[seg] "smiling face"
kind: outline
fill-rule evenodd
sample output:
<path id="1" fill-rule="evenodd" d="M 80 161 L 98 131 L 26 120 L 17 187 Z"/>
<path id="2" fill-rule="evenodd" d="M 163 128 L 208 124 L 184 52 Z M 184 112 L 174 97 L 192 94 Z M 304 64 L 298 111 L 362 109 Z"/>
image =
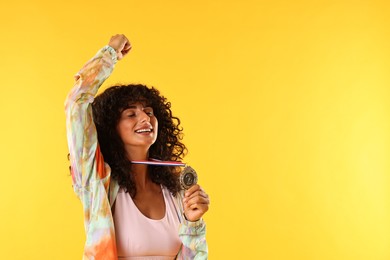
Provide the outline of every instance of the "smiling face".
<path id="1" fill-rule="evenodd" d="M 132 104 L 122 111 L 119 121 L 117 125 L 117 130 L 120 137 L 124 144 L 126 150 L 130 153 L 138 153 L 144 151 L 148 151 L 151 145 L 156 141 L 157 137 L 158 123 L 157 119 L 154 115 L 152 107 L 146 106 L 141 102 L 137 102 Z"/>

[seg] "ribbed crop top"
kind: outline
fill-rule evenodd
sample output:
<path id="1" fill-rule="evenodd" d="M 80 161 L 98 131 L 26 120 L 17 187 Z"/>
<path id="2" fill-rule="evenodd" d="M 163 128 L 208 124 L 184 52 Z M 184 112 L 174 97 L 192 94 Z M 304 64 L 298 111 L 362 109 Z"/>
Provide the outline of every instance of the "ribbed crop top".
<path id="1" fill-rule="evenodd" d="M 144 215 L 137 207 L 129 194 L 122 189 L 120 189 L 115 202 L 114 221 L 118 254 L 118 259 L 125 260 L 142 259 L 165 260 L 171 260 L 175 258 L 179 251 L 182 244 L 178 236 L 179 220 L 174 202 L 174 198 L 167 188 L 161 186 L 165 204 L 165 214 L 163 218 L 159 220 L 150 219 Z"/>

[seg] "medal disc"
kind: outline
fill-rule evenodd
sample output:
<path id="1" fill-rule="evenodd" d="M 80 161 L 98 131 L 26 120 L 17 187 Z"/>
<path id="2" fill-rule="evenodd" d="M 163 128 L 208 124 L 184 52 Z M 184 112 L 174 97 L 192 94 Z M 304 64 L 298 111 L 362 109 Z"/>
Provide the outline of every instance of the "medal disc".
<path id="1" fill-rule="evenodd" d="M 191 167 L 190 166 L 186 166 L 183 170 L 180 175 L 180 184 L 183 189 L 189 189 L 189 188 L 197 183 L 197 174 L 195 170 Z"/>

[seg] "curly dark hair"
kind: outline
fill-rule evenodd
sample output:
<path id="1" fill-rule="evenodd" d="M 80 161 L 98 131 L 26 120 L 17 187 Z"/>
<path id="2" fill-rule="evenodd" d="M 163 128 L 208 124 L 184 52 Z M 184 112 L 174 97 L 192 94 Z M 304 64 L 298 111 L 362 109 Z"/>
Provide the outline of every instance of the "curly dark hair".
<path id="1" fill-rule="evenodd" d="M 158 126 L 157 141 L 149 148 L 149 157 L 161 160 L 178 161 L 182 160 L 187 151 L 186 147 L 181 141 L 183 136 L 179 118 L 172 116 L 171 104 L 156 88 L 138 84 L 126 85 L 112 86 L 96 97 L 92 105 L 94 122 L 96 126 L 100 146 L 104 159 L 110 166 L 112 170 L 112 178 L 133 197 L 135 197 L 137 191 L 133 177 L 130 173 L 131 163 L 126 156 L 124 145 L 116 129 L 122 112 L 132 104 L 138 102 L 142 102 L 153 108 L 153 112 L 158 121 Z M 165 185 L 174 196 L 180 189 L 178 177 L 180 171 L 178 167 L 168 166 L 149 166 L 148 174 L 153 182 L 159 184 Z"/>

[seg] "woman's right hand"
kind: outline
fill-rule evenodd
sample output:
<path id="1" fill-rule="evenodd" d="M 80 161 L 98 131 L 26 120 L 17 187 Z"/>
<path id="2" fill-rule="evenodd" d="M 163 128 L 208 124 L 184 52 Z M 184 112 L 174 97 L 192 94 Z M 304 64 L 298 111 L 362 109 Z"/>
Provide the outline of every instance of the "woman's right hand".
<path id="1" fill-rule="evenodd" d="M 115 49 L 115 50 L 117 54 L 117 60 L 121 60 L 131 49 L 132 48 L 131 44 L 125 35 L 121 34 L 117 34 L 117 35 L 112 36 L 108 44 L 110 46 Z"/>

